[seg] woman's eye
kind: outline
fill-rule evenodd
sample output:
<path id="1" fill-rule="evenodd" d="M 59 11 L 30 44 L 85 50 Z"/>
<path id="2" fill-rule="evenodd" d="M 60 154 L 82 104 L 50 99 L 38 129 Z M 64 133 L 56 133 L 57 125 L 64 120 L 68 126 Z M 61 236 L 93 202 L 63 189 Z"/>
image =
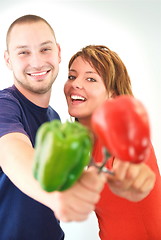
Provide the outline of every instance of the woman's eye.
<path id="1" fill-rule="evenodd" d="M 74 80 L 76 77 L 72 75 L 69 75 L 68 78 L 70 80 Z"/>
<path id="2" fill-rule="evenodd" d="M 96 82 L 97 81 L 93 78 L 87 78 L 88 81 L 92 82 Z"/>

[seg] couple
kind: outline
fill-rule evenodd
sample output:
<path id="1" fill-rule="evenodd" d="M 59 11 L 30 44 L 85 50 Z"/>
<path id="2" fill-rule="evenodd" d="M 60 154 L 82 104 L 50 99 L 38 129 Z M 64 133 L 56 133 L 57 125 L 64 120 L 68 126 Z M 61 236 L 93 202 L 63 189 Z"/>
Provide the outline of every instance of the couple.
<path id="1" fill-rule="evenodd" d="M 161 230 L 160 226 L 161 218 L 161 187 L 160 176 L 154 151 L 152 145 L 148 160 L 144 163 L 136 165 L 131 163 L 123 162 L 115 158 L 108 163 L 114 172 L 114 177 L 104 173 L 98 174 L 94 167 L 89 167 L 82 175 L 80 179 L 69 189 L 63 192 L 46 192 L 40 188 L 39 183 L 34 179 L 32 172 L 35 138 L 36 132 L 42 123 L 56 119 L 60 119 L 59 114 L 49 106 L 52 85 L 57 76 L 61 59 L 60 48 L 52 28 L 46 20 L 38 16 L 32 15 L 27 15 L 19 18 L 12 23 L 8 30 L 6 39 L 7 49 L 4 54 L 6 63 L 13 73 L 15 85 L 0 92 L 0 147 L 1 151 L 0 164 L 0 232 L 1 240 L 64 240 L 64 234 L 58 221 L 84 221 L 93 210 L 97 214 L 100 231 L 99 235 L 102 240 L 161 240 Z M 69 75 L 64 87 L 64 91 L 67 101 L 69 114 L 77 119 L 82 124 L 90 128 L 90 119 L 93 111 L 107 99 L 114 96 L 124 94 L 132 95 L 131 84 L 126 68 L 118 55 L 105 46 L 92 45 L 84 48 L 75 54 L 69 61 Z M 101 145 L 96 139 L 93 153 L 95 159 L 98 163 L 101 157 Z"/>

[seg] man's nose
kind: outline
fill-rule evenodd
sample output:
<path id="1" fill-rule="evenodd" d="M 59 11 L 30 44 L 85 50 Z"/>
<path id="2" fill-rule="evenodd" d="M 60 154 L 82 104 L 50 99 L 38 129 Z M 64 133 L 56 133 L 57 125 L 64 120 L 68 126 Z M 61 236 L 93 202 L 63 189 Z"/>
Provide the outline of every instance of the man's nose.
<path id="1" fill-rule="evenodd" d="M 42 58 L 39 53 L 33 53 L 30 58 L 30 66 L 34 67 L 32 68 L 41 69 L 43 66 L 43 62 Z"/>

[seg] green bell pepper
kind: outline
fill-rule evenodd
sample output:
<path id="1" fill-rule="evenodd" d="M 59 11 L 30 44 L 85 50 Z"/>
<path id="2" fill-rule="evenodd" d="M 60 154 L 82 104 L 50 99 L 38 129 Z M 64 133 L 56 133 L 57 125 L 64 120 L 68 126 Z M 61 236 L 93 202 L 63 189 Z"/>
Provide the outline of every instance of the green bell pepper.
<path id="1" fill-rule="evenodd" d="M 38 130 L 36 135 L 35 152 L 33 170 L 34 177 L 38 180 L 40 184 L 43 189 L 49 192 L 54 191 L 63 191 L 67 189 L 72 186 L 81 175 L 85 167 L 89 164 L 90 160 L 90 155 L 92 148 L 92 139 L 89 130 L 78 122 L 66 122 L 62 124 L 59 120 L 52 120 L 54 121 L 44 123 Z"/>

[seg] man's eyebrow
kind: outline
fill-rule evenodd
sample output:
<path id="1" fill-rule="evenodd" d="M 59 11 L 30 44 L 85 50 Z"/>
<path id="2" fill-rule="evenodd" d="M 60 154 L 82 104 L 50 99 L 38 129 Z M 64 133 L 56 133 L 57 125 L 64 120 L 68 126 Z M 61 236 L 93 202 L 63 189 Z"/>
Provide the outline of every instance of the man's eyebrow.
<path id="1" fill-rule="evenodd" d="M 22 49 L 29 48 L 29 46 L 27 45 L 19 45 L 14 49 L 18 50 L 16 49 Z M 40 45 L 41 46 L 43 46 L 47 44 L 53 44 L 53 42 L 49 40 L 49 41 L 42 42 Z"/>
<path id="2" fill-rule="evenodd" d="M 28 46 L 26 45 L 18 45 L 18 47 L 17 45 L 15 49 L 21 49 L 28 48 Z"/>
<path id="3" fill-rule="evenodd" d="M 42 46 L 48 44 L 53 44 L 53 42 L 49 40 L 44 42 L 43 42 L 39 45 Z"/>

